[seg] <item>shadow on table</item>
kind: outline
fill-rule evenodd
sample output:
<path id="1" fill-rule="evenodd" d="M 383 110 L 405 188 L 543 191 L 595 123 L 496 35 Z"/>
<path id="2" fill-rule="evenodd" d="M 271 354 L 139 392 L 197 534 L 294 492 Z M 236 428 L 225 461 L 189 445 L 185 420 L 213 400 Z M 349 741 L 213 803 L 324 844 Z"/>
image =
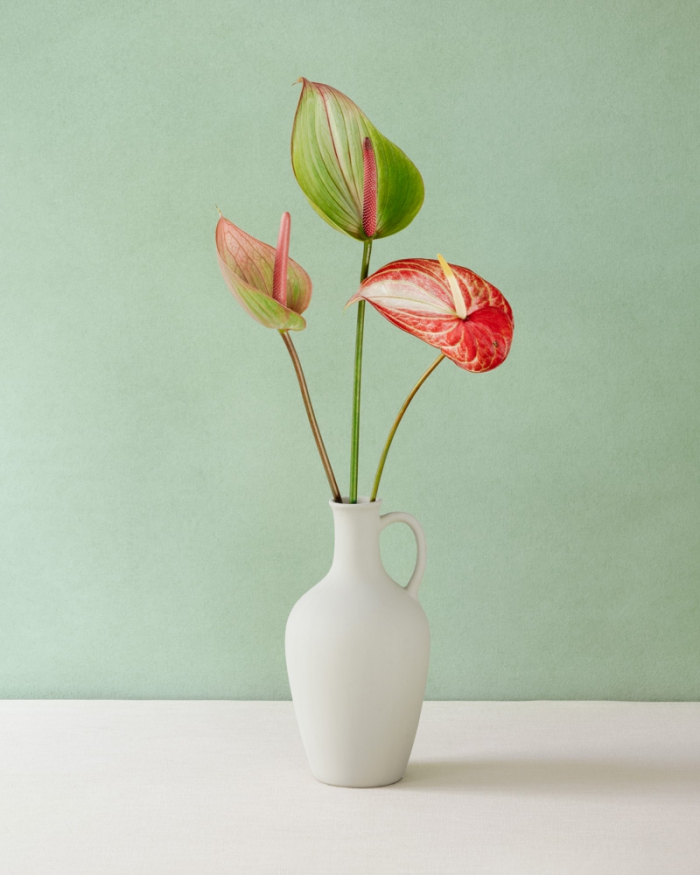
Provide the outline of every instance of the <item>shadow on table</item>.
<path id="1" fill-rule="evenodd" d="M 584 760 L 550 760 L 542 761 L 530 760 L 492 761 L 454 760 L 450 761 L 414 761 L 409 763 L 404 779 L 394 787 L 408 791 L 476 792 L 540 794 L 553 792 L 578 794 L 627 794 L 683 790 L 700 792 L 700 764 L 657 763 L 615 762 Z"/>

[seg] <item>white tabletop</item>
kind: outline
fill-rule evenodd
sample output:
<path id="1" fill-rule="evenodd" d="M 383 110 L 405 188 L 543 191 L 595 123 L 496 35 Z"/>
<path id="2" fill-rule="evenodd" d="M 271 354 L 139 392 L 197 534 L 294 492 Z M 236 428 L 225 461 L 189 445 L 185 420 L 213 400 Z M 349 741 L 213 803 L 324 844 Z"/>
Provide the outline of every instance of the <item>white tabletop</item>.
<path id="1" fill-rule="evenodd" d="M 234 702 L 0 701 L 0 871 L 5 875 L 161 875 L 297 875 L 480 875 L 573 875 L 686 875 L 700 874 L 700 704 L 557 702 L 503 703 L 426 703 L 407 777 L 392 787 L 368 790 L 332 788 L 316 782 L 309 773 L 289 702 Z"/>

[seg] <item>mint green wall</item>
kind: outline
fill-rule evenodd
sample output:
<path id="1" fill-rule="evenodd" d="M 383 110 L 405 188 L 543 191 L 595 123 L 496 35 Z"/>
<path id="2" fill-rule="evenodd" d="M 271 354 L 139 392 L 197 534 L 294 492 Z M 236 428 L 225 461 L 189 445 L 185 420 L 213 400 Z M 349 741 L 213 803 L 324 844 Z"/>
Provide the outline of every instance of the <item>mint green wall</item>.
<path id="1" fill-rule="evenodd" d="M 332 544 L 326 489 L 285 349 L 277 336 L 253 323 L 236 305 L 220 278 L 214 255 L 215 205 L 250 233 L 274 243 L 281 210 L 293 213 L 292 252 L 315 280 L 308 331 L 297 339 L 331 456 L 346 489 L 354 313 L 341 310 L 356 285 L 362 246 L 327 227 L 309 208 L 290 171 L 289 140 L 300 75 L 334 85 L 351 96 L 416 163 L 426 179 L 426 205 L 408 230 L 375 246 L 374 267 L 402 256 L 445 257 L 471 267 L 502 289 L 515 309 L 516 333 L 510 358 L 500 370 L 476 377 L 444 364 L 425 386 L 399 432 L 383 481 L 384 510 L 407 510 L 422 519 L 429 542 L 429 566 L 421 596 L 434 633 L 429 698 L 563 698 L 696 699 L 700 694 L 698 292 L 700 10 L 695 2 L 433 0 L 429 3 L 204 0 L 102 3 L 13 1 L 0 12 L 0 170 L 0 695 L 23 697 L 288 697 L 282 634 L 291 605 L 328 570 Z M 393 413 L 434 352 L 368 311 L 362 480 L 365 493 Z M 411 534 L 397 526 L 384 537 L 387 567 L 405 581 L 413 560 Z"/>

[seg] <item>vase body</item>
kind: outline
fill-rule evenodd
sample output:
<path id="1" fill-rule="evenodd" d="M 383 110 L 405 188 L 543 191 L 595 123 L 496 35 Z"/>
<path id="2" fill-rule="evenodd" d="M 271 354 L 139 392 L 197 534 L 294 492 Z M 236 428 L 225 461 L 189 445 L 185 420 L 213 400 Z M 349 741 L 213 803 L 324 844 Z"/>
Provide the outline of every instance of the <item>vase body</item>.
<path id="1" fill-rule="evenodd" d="M 325 578 L 298 600 L 289 617 L 286 630 L 286 661 L 295 711 L 304 747 L 314 776 L 323 783 L 349 787 L 372 787 L 394 783 L 403 777 L 416 734 L 427 679 L 430 637 L 427 619 L 416 597 L 425 565 L 425 538 L 416 520 L 405 513 L 380 514 L 380 503 L 362 499 L 356 504 L 330 502 L 335 524 L 334 562 Z M 393 522 L 405 522 L 413 529 L 419 547 L 416 568 L 408 586 L 403 588 L 386 573 L 381 560 L 379 538 L 381 530 Z"/>

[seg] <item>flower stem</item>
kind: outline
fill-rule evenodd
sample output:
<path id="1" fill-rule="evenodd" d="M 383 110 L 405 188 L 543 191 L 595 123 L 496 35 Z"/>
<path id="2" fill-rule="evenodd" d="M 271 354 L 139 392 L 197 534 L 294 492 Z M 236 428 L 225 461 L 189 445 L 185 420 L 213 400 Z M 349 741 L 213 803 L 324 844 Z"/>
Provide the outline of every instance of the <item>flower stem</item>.
<path id="1" fill-rule="evenodd" d="M 433 362 L 424 373 L 410 392 L 400 410 L 393 424 L 384 447 L 376 473 L 371 496 L 370 501 L 375 501 L 387 456 L 397 429 L 410 403 L 422 385 L 445 357 L 442 352 Z"/>
<path id="2" fill-rule="evenodd" d="M 288 350 L 293 363 L 311 428 L 331 490 L 334 500 L 338 502 L 342 500 L 327 452 L 319 428 L 313 408 L 303 370 L 295 347 L 291 338 L 286 330 L 280 330 L 280 334 Z"/>
<path id="3" fill-rule="evenodd" d="M 358 305 L 356 333 L 352 424 L 350 481 L 349 500 L 351 504 L 357 503 L 359 452 L 361 383 L 363 341 L 365 306 L 365 301 L 361 300 Z M 368 275 L 372 244 L 372 239 L 364 241 L 363 257 L 360 282 L 364 281 Z"/>

